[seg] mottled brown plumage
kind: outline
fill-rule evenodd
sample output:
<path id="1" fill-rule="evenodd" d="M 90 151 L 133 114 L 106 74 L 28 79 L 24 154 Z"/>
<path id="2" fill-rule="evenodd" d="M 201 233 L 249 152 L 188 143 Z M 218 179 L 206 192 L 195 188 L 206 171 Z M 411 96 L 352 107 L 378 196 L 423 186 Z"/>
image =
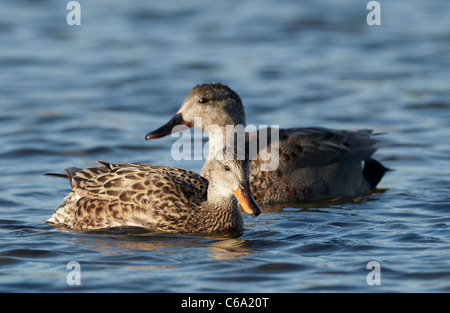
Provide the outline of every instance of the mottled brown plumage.
<path id="1" fill-rule="evenodd" d="M 372 130 L 361 130 L 353 131 L 322 128 L 302 128 L 278 129 L 279 136 L 272 136 L 269 128 L 268 132 L 267 145 L 260 146 L 261 130 L 245 134 L 245 143 L 247 152 L 250 144 L 257 144 L 256 155 L 250 155 L 250 181 L 253 194 L 258 203 L 263 204 L 306 201 L 332 198 L 340 196 L 353 196 L 367 193 L 378 184 L 387 169 L 370 157 L 376 150 L 375 144 L 379 141 L 372 138 Z M 230 145 L 225 134 L 227 125 L 237 126 L 241 125 L 245 126 L 245 114 L 240 97 L 226 85 L 213 83 L 195 86 L 188 94 L 177 114 L 169 123 L 148 134 L 145 139 L 159 138 L 171 133 L 173 126 L 183 124 L 192 127 L 200 127 L 208 132 L 210 152 L 200 174 L 209 180 L 212 172 L 210 160 L 224 145 Z M 278 149 L 278 164 L 269 171 L 264 171 L 262 165 L 270 163 L 264 158 L 262 153 L 266 148 L 269 153 Z M 195 118 L 201 118 L 201 126 L 195 124 Z M 364 169 L 361 162 L 365 162 Z"/>
<path id="2" fill-rule="evenodd" d="M 103 162 L 98 166 L 84 169 L 70 168 L 66 170 L 72 189 L 64 202 L 47 222 L 68 227 L 77 230 L 97 229 L 124 226 L 137 226 L 159 231 L 189 234 L 210 234 L 230 232 L 241 232 L 243 228 L 242 216 L 238 210 L 235 195 L 240 199 L 240 189 L 248 188 L 248 160 L 236 160 L 231 153 L 224 150 L 220 152 L 227 157 L 223 160 L 216 160 L 211 163 L 216 174 L 208 181 L 196 173 L 181 169 L 162 166 L 137 163 L 114 164 Z M 245 199 L 249 201 L 243 205 L 255 217 L 260 211 L 249 192 Z"/>

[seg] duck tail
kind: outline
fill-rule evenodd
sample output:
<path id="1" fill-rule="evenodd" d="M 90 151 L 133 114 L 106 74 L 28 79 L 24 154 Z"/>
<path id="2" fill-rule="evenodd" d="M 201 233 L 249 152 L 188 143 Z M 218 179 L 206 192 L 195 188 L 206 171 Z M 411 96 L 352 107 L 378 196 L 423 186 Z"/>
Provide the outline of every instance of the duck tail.
<path id="1" fill-rule="evenodd" d="M 68 179 L 70 177 L 66 174 L 54 173 L 46 173 L 42 175 L 48 176 L 52 176 L 64 178 Z"/>
<path id="2" fill-rule="evenodd" d="M 43 175 L 50 176 L 54 176 L 69 179 L 70 184 L 73 189 L 73 183 L 72 179 L 76 174 L 76 173 L 82 169 L 79 168 L 73 167 L 65 169 L 65 170 L 67 174 L 53 173 L 46 173 Z"/>
<path id="3" fill-rule="evenodd" d="M 384 175 L 386 172 L 392 170 L 390 169 L 385 167 L 378 161 L 374 159 L 370 158 L 366 160 L 365 159 L 365 164 L 363 170 L 363 175 L 365 179 L 369 182 L 371 190 L 372 189 L 374 189 L 381 180 Z"/>

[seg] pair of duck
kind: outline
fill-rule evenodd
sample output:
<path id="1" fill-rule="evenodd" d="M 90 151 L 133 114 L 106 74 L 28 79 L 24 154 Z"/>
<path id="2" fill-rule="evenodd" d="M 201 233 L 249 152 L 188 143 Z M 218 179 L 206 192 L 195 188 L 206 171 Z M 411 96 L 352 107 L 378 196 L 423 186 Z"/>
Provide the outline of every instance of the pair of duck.
<path id="1" fill-rule="evenodd" d="M 72 189 L 65 201 L 46 222 L 61 225 L 77 230 L 86 230 L 125 226 L 138 226 L 158 231 L 197 234 L 240 233 L 244 227 L 238 204 L 248 213 L 256 217 L 262 212 L 257 203 L 264 204 L 311 201 L 342 196 L 354 196 L 367 193 L 377 185 L 387 169 L 371 157 L 376 150 L 371 130 L 344 131 L 321 128 L 302 128 L 278 129 L 278 138 L 268 137 L 267 147 L 278 148 L 278 166 L 272 171 L 261 170 L 266 160 L 258 150 L 252 158 L 247 154 L 251 140 L 260 137 L 260 131 L 245 135 L 246 149 L 242 151 L 233 146 L 228 146 L 224 136 L 227 125 L 245 125 L 245 112 L 239 95 L 224 84 L 213 83 L 195 86 L 188 94 L 175 116 L 165 125 L 147 135 L 146 140 L 169 135 L 177 124 L 194 128 L 194 118 L 202 117 L 202 128 L 208 130 L 209 125 L 217 125 L 222 132 L 209 132 L 210 153 L 199 175 L 191 171 L 163 166 L 138 163 L 113 164 L 101 161 L 99 166 L 84 169 L 68 168 L 65 174 L 47 174 L 68 178 Z"/>

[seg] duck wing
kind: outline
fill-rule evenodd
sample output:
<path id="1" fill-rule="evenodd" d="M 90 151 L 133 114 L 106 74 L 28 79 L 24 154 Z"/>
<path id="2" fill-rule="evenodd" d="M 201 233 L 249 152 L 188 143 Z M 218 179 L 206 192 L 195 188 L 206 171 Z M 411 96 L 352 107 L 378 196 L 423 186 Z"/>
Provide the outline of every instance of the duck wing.
<path id="1" fill-rule="evenodd" d="M 184 216 L 188 215 L 193 208 L 199 207 L 202 202 L 206 200 L 208 181 L 195 173 L 185 170 L 155 165 L 136 163 L 128 163 L 116 164 L 105 162 L 98 162 L 102 165 L 84 169 L 72 168 L 66 170 L 72 189 L 66 201 L 54 214 L 55 218 L 48 221 L 57 223 L 62 220 L 74 228 L 92 229 L 119 226 L 138 226 L 163 229 Z M 68 220 L 66 216 L 76 216 Z"/>
<path id="2" fill-rule="evenodd" d="M 378 149 L 374 146 L 378 141 L 372 138 L 372 130 L 362 130 L 352 131 L 323 128 L 315 127 L 317 128 L 300 128 L 278 129 L 279 135 L 272 137 L 270 128 L 262 134 L 260 130 L 247 135 L 247 145 L 250 140 L 258 140 L 258 154 L 267 147 L 260 143 L 261 139 L 260 136 L 267 132 L 268 143 L 271 147 L 278 143 L 279 149 L 279 159 L 281 167 L 291 169 L 309 167 L 321 167 L 329 164 L 346 154 L 351 153 L 362 161 L 368 159 Z"/>

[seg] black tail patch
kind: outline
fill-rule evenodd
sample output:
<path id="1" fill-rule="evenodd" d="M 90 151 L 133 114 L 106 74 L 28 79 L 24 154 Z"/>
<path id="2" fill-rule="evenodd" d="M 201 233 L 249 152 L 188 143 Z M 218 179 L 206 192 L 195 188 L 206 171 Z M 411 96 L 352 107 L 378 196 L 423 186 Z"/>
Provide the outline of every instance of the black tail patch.
<path id="1" fill-rule="evenodd" d="M 371 158 L 365 160 L 365 163 L 363 171 L 363 175 L 364 177 L 370 184 L 371 189 L 374 189 L 381 180 L 384 175 L 387 171 L 390 171 L 390 169 L 383 166 L 380 162 L 375 160 Z"/>

